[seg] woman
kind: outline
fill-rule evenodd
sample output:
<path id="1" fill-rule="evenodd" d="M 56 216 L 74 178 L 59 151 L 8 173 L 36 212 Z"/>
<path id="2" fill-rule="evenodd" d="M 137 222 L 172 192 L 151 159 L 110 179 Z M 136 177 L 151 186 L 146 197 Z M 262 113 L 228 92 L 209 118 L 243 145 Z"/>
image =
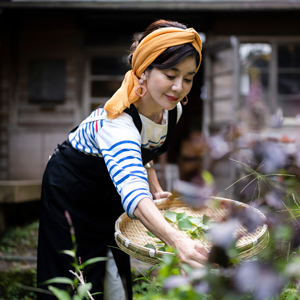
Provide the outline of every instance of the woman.
<path id="1" fill-rule="evenodd" d="M 96 109 L 89 117 L 70 133 L 68 139 L 56 149 L 48 164 L 43 178 L 42 205 L 40 224 L 38 256 L 38 282 L 59 276 L 71 277 L 68 257 L 58 252 L 72 247 L 68 225 L 64 212 L 68 211 L 73 222 L 78 246 L 77 254 L 83 262 L 92 257 L 107 256 L 107 246 L 116 246 L 114 239 L 114 223 L 124 210 L 132 218 L 137 218 L 152 232 L 165 243 L 178 249 L 180 259 L 194 267 L 200 267 L 207 258 L 207 253 L 203 247 L 174 230 L 159 212 L 152 200 L 160 198 L 170 198 L 172 194 L 163 191 L 158 182 L 152 163 L 153 159 L 167 150 L 171 133 L 182 113 L 180 101 L 186 104 L 188 94 L 192 86 L 193 78 L 199 68 L 201 60 L 201 41 L 196 31 L 176 22 L 161 20 L 151 24 L 146 30 L 140 40 L 135 46 L 129 60 L 133 69 L 127 73 L 121 87 L 105 105 Z M 126 298 L 132 299 L 129 256 L 118 249 L 110 247 L 124 287 Z M 105 275 L 105 263 L 99 263 L 85 274 L 87 282 L 93 283 L 92 292 L 101 292 L 103 288 L 103 279 Z M 48 299 L 46 295 L 41 294 L 39 299 Z M 98 299 L 102 299 L 103 295 L 97 295 Z M 115 299 L 109 295 L 106 299 Z"/>

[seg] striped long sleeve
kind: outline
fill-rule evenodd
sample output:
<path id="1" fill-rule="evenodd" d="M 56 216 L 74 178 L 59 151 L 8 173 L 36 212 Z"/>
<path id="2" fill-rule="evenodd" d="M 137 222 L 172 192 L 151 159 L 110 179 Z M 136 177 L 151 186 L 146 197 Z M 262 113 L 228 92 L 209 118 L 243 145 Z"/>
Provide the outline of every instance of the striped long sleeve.
<path id="1" fill-rule="evenodd" d="M 69 141 L 74 148 L 86 154 L 103 157 L 111 179 L 114 184 L 117 191 L 121 197 L 122 204 L 127 214 L 134 219 L 134 211 L 139 201 L 146 197 L 153 199 L 149 189 L 147 176 L 147 172 L 143 166 L 141 155 L 141 147 L 152 149 L 160 146 L 166 139 L 168 124 L 167 125 L 168 113 L 165 111 L 162 124 L 157 124 L 148 119 L 140 114 L 143 126 L 141 134 L 139 133 L 131 117 L 127 114 L 123 113 L 114 120 L 107 120 L 106 113 L 103 108 L 98 108 L 87 118 L 87 122 L 80 125 L 77 130 L 69 134 Z M 178 121 L 182 112 L 181 105 L 178 103 Z M 100 120 L 93 119 L 100 117 Z"/>
<path id="2" fill-rule="evenodd" d="M 96 136 L 96 139 L 99 145 L 110 176 L 117 190 L 121 197 L 122 204 L 125 210 L 130 217 L 134 217 L 134 211 L 139 201 L 146 197 L 152 198 L 149 188 L 147 173 L 143 165 L 141 154 L 141 136 L 133 123 L 131 117 L 125 114 L 123 114 L 113 121 L 106 121 L 104 125 Z"/>

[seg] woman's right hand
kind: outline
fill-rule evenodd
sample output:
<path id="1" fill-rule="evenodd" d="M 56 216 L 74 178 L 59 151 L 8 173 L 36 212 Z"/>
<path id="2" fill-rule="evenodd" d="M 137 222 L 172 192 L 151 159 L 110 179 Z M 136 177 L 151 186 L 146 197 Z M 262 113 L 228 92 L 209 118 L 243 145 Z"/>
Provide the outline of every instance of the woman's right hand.
<path id="1" fill-rule="evenodd" d="M 175 239 L 174 242 L 174 246 L 178 251 L 179 255 L 178 253 L 179 258 L 182 262 L 187 264 L 194 268 L 198 268 L 203 267 L 208 258 L 208 253 L 202 244 L 196 242 L 184 236 Z"/>
<path id="2" fill-rule="evenodd" d="M 149 230 L 157 237 L 169 246 L 176 248 L 179 252 L 179 257 L 181 261 L 189 265 L 194 268 L 202 267 L 208 258 L 208 254 L 203 245 L 200 244 L 188 238 L 181 233 L 174 229 L 165 219 L 161 214 L 151 199 L 145 198 L 140 201 L 134 212 L 135 216 L 143 223 L 145 227 Z"/>

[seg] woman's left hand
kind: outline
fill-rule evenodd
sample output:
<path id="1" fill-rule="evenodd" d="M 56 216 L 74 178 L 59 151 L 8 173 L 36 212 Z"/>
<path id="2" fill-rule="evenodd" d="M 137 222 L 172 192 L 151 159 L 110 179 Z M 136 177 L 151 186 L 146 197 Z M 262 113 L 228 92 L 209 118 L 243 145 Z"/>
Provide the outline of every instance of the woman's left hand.
<path id="1" fill-rule="evenodd" d="M 174 199 L 173 195 L 172 194 L 172 193 L 165 191 L 160 191 L 162 192 L 157 192 L 153 194 L 154 199 L 156 200 L 158 199 L 162 199 L 166 198 L 168 202 L 169 201 L 170 201 Z"/>

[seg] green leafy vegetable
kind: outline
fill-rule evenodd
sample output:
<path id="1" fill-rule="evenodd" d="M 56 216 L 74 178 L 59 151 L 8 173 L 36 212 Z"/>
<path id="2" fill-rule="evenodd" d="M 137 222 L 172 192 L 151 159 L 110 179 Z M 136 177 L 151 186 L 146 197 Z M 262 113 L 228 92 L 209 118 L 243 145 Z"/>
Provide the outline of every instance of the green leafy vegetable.
<path id="1" fill-rule="evenodd" d="M 182 219 L 178 221 L 178 226 L 180 229 L 181 230 L 187 231 L 192 229 L 193 228 L 193 224 L 187 219 Z"/>
<path id="2" fill-rule="evenodd" d="M 156 237 L 152 232 L 148 231 L 147 230 L 147 234 L 152 237 Z"/>
<path id="3" fill-rule="evenodd" d="M 168 209 L 167 211 L 164 215 L 165 218 L 171 222 L 176 222 L 177 218 L 177 213 L 169 211 Z"/>
<path id="4" fill-rule="evenodd" d="M 156 250 L 155 246 L 151 244 L 145 244 L 147 245 L 143 246 L 151 249 Z"/>
<path id="5" fill-rule="evenodd" d="M 176 217 L 177 221 L 182 220 L 180 219 L 185 219 L 187 217 L 185 212 L 181 213 L 178 213 Z"/>
<path id="6" fill-rule="evenodd" d="M 193 225 L 197 226 L 201 224 L 202 220 L 202 218 L 198 217 L 194 217 L 188 216 L 187 218 Z"/>
<path id="7" fill-rule="evenodd" d="M 205 225 L 209 225 L 210 223 L 210 219 L 212 219 L 208 216 L 204 214 L 203 217 L 203 224 Z"/>
<path id="8" fill-rule="evenodd" d="M 163 246 L 159 248 L 158 247 L 158 251 L 162 251 L 166 252 L 167 251 L 166 247 L 167 248 L 166 244 L 165 246 Z"/>

